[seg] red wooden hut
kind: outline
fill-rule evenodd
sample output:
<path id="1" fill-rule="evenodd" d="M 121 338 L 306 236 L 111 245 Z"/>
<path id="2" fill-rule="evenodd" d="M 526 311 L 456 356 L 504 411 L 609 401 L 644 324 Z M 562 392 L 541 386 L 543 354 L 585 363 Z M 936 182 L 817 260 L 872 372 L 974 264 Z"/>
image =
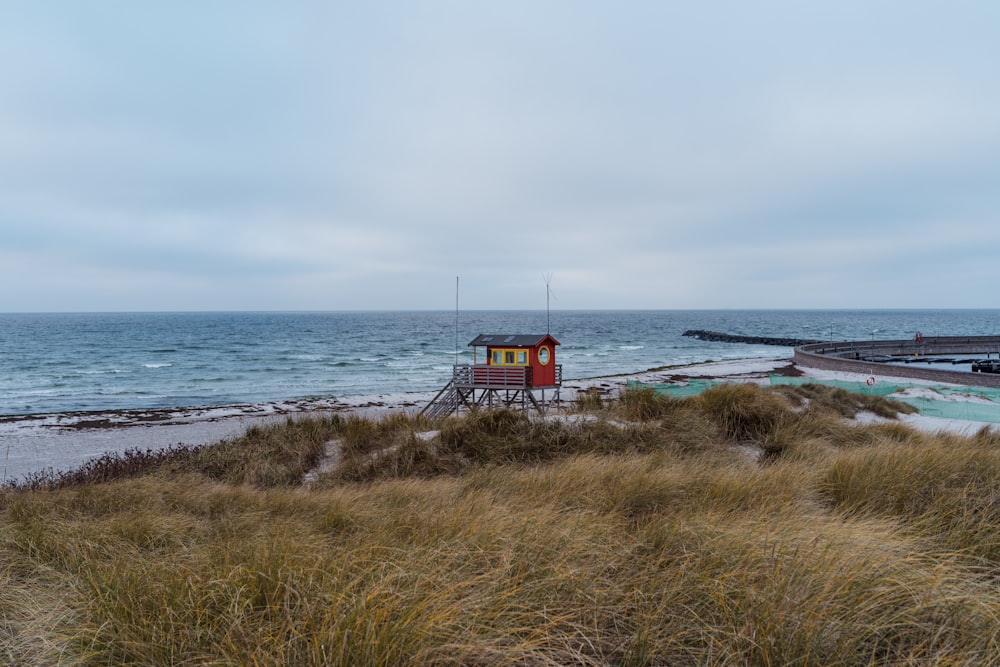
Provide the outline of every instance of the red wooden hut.
<path id="1" fill-rule="evenodd" d="M 481 334 L 468 344 L 474 351 L 472 364 L 455 364 L 452 379 L 421 412 L 433 416 L 443 416 L 461 408 L 497 404 L 509 407 L 517 403 L 526 408 L 530 405 L 542 412 L 545 401 L 545 390 L 553 389 L 552 400 L 558 400 L 562 377 L 562 366 L 556 362 L 556 347 L 561 344 L 551 334 Z M 480 352 L 484 347 L 485 352 L 480 362 Z"/>

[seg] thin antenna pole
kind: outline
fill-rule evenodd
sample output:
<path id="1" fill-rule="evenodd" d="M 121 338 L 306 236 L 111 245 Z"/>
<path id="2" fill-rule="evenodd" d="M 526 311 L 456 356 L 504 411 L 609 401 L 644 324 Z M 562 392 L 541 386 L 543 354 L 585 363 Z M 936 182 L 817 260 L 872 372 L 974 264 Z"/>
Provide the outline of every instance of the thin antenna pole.
<path id="1" fill-rule="evenodd" d="M 456 276 L 456 292 L 455 331 L 455 365 L 457 365 L 459 352 L 458 342 L 459 332 L 459 276 Z"/>
<path id="2" fill-rule="evenodd" d="M 546 304 L 547 334 L 550 334 L 550 285 L 552 277 L 550 273 L 549 275 L 544 275 L 543 278 L 546 284 Z"/>

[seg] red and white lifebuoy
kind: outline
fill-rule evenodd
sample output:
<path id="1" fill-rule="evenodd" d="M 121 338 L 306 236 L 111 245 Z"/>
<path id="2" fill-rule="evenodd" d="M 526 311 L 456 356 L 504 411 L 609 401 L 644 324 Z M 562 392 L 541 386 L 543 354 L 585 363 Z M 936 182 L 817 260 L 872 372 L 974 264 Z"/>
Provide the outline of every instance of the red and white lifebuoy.
<path id="1" fill-rule="evenodd" d="M 915 340 L 918 344 L 922 343 L 922 333 L 918 330 L 915 335 Z"/>
<path id="2" fill-rule="evenodd" d="M 876 382 L 876 378 L 873 376 L 869 376 L 866 381 L 866 383 L 869 387 L 874 386 Z"/>

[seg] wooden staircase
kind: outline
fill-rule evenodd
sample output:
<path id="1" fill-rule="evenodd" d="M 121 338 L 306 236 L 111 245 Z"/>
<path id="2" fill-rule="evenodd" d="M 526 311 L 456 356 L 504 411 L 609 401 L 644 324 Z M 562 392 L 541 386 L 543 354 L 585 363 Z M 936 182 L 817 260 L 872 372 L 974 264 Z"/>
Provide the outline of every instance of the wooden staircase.
<path id="1" fill-rule="evenodd" d="M 431 418 L 438 418 L 447 416 L 455 412 L 465 401 L 468 394 L 468 390 L 459 389 L 455 384 L 453 379 L 420 411 L 420 415 L 425 415 Z"/>

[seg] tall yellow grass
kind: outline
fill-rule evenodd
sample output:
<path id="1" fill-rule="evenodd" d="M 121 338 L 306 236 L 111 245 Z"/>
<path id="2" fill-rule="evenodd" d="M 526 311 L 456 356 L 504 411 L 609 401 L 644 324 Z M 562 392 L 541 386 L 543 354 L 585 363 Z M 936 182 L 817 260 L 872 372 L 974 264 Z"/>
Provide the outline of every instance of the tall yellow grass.
<path id="1" fill-rule="evenodd" d="M 433 424 L 400 416 L 381 422 L 345 419 L 319 424 L 283 424 L 246 436 L 244 448 L 272 454 L 286 428 L 290 443 L 348 441 L 341 466 L 307 488 L 288 482 L 305 455 L 275 456 L 266 475 L 251 472 L 251 452 L 203 451 L 201 461 L 228 458 L 239 471 L 231 482 L 225 467 L 166 463 L 130 479 L 47 490 L 6 490 L 0 497 L 0 658 L 10 664 L 123 665 L 752 665 L 989 664 L 1000 661 L 1000 597 L 996 498 L 1000 483 L 999 438 L 985 431 L 971 439 L 851 425 L 836 411 L 753 387 L 718 396 L 679 400 L 643 395 L 594 404 L 591 420 L 546 423 L 509 412 L 478 414 Z"/>

